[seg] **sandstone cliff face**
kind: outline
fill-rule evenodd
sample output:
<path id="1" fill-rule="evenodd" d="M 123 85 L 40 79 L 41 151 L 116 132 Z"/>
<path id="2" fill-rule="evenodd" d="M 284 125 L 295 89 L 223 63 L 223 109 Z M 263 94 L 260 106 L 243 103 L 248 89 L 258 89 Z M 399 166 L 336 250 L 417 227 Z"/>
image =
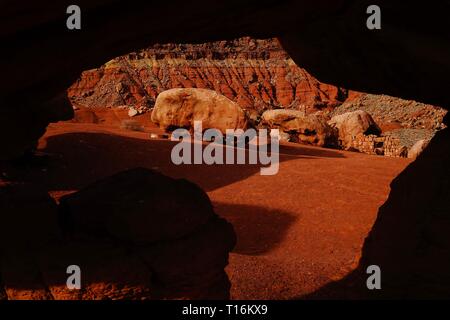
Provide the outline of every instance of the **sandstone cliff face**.
<path id="1" fill-rule="evenodd" d="M 246 37 L 230 41 L 220 41 L 201 44 L 175 44 L 155 45 L 147 49 L 114 59 L 99 68 L 83 72 L 79 80 L 69 88 L 68 94 L 74 104 L 92 107 L 113 107 L 123 105 L 131 105 L 153 107 L 158 93 L 173 88 L 204 88 L 214 90 L 239 104 L 242 108 L 260 110 L 276 108 L 290 108 L 308 111 L 334 107 L 342 103 L 348 95 L 347 90 L 334 86 L 321 83 L 293 62 L 275 39 L 259 40 Z"/>

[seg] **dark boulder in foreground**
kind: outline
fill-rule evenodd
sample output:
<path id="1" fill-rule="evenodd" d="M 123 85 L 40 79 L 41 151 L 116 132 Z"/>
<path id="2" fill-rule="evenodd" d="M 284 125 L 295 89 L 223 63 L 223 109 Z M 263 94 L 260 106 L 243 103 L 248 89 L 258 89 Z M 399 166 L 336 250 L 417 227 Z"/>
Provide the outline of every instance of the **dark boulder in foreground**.
<path id="1" fill-rule="evenodd" d="M 230 282 L 224 269 L 228 263 L 228 255 L 235 245 L 236 237 L 232 225 L 216 215 L 207 194 L 193 183 L 182 179 L 174 179 L 149 169 L 137 168 L 122 172 L 95 182 L 79 191 L 61 198 L 59 207 L 46 191 L 33 185 L 0 183 L 0 300 L 34 300 L 149 299 L 229 299 Z M 78 266 L 81 273 L 81 290 L 69 290 L 66 283 L 71 274 L 67 271 L 69 266 Z M 58 208 L 60 217 L 60 225 L 58 226 Z"/>
<path id="2" fill-rule="evenodd" d="M 214 211 L 208 196 L 196 185 L 184 179 L 174 179 L 152 170 L 141 168 L 130 169 L 95 182 L 79 191 L 61 198 L 60 203 L 63 221 L 69 224 L 74 230 L 89 234 L 107 236 L 136 244 L 149 244 L 161 241 L 177 239 L 190 234 L 214 217 Z"/>
<path id="3" fill-rule="evenodd" d="M 99 243 L 112 238 L 115 243 L 131 248 L 131 255 L 148 268 L 148 283 L 137 283 L 135 278 L 128 286 L 139 293 L 136 298 L 128 292 L 123 298 L 178 299 L 229 299 L 230 283 L 224 269 L 228 262 L 228 254 L 234 247 L 236 238 L 232 225 L 217 216 L 206 193 L 196 185 L 184 179 L 174 179 L 152 170 L 140 168 L 124 171 L 96 182 L 79 191 L 61 198 L 60 211 L 64 229 L 69 234 L 69 238 L 80 239 L 80 234 Z M 85 261 L 90 270 L 98 270 L 102 260 L 84 256 L 90 251 L 76 251 L 81 261 Z M 90 290 L 95 290 L 85 298 L 102 297 L 102 286 L 89 286 Z M 67 296 L 67 290 L 59 285 L 55 293 Z M 124 282 L 119 273 L 111 271 L 119 283 Z M 55 249 L 64 256 L 67 250 L 62 247 Z M 115 270 L 115 262 L 107 270 Z M 106 281 L 114 283 L 110 276 Z M 108 259 L 118 262 L 122 259 Z M 105 296 L 112 296 L 111 291 Z M 59 255 L 51 253 L 50 257 Z"/>

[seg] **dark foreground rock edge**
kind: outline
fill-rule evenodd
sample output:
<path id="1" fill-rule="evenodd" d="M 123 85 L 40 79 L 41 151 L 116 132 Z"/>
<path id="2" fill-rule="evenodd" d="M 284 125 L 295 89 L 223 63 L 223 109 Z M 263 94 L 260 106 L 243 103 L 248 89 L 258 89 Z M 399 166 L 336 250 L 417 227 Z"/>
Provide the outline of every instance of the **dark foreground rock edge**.
<path id="1" fill-rule="evenodd" d="M 235 246 L 236 236 L 232 225 L 215 214 L 208 197 L 199 187 L 189 181 L 173 179 L 151 170 L 136 168 L 105 178 L 61 199 L 59 207 L 44 191 L 22 184 L 10 184 L 1 188 L 1 210 L 3 220 L 8 222 L 3 229 L 0 261 L 1 299 L 87 299 L 228 299 L 231 285 L 224 268 L 228 263 L 228 254 Z M 66 270 L 69 265 L 78 265 L 82 272 L 82 290 L 67 290 L 66 283 L 68 276 Z M 32 232 L 22 226 L 28 221 Z"/>

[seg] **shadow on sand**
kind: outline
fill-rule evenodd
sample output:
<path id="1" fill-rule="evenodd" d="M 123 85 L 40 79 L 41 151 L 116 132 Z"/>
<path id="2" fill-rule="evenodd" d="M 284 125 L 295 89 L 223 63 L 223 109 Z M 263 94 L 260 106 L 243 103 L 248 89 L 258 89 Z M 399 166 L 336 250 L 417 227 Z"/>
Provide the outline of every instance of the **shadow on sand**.
<path id="1" fill-rule="evenodd" d="M 8 175 L 15 180 L 29 182 L 46 191 L 63 191 L 68 192 L 77 190 L 97 180 L 130 168 L 141 167 L 157 170 L 176 178 L 183 178 L 193 181 L 206 191 L 211 191 L 260 173 L 260 165 L 175 165 L 171 162 L 170 155 L 172 148 L 176 143 L 166 140 L 148 140 L 103 133 L 68 133 L 47 138 L 47 146 L 42 150 L 46 155 L 27 162 L 20 163 L 7 168 Z M 247 255 L 259 255 L 271 250 L 281 242 L 296 218 L 293 214 L 256 206 L 227 204 L 218 202 L 213 204 L 217 213 L 232 223 L 237 234 L 238 240 L 234 252 Z M 90 250 L 83 247 L 70 248 L 80 255 L 80 259 L 87 259 L 86 263 L 92 265 L 92 274 L 87 281 L 94 283 L 114 283 L 119 279 L 119 284 L 146 289 L 148 285 L 148 276 L 146 268 L 141 265 L 134 255 L 119 247 L 107 245 L 99 244 L 99 250 L 104 253 L 114 266 L 103 276 L 103 260 Z M 3 269 L 3 275 L 18 280 L 11 285 L 17 289 L 40 290 L 44 296 L 48 294 L 48 288 L 43 283 L 41 265 L 46 263 L 33 260 L 33 255 L 29 256 L 11 255 L 13 269 Z M 280 162 L 306 158 L 344 158 L 343 154 L 335 150 L 329 150 L 311 147 L 280 145 Z M 61 259 L 55 257 L 67 251 L 63 244 L 57 244 L 54 254 L 50 252 L 51 260 L 63 265 L 69 262 L 68 258 L 62 254 Z M 64 285 L 63 278 L 53 279 L 51 285 Z M 138 273 L 122 273 L 130 268 L 137 268 Z M 46 272 L 52 272 L 52 267 L 46 268 Z"/>
<path id="2" fill-rule="evenodd" d="M 207 165 L 174 165 L 171 160 L 171 150 L 176 143 L 168 140 L 148 140 L 103 133 L 68 133 L 47 138 L 47 146 L 42 151 L 49 155 L 45 161 L 37 161 L 37 165 L 31 167 L 26 164 L 22 164 L 9 170 L 14 180 L 27 181 L 40 184 L 47 190 L 76 190 L 101 178 L 107 177 L 120 171 L 136 167 L 141 167 L 158 170 L 167 175 L 177 178 L 185 178 L 196 183 L 204 190 L 208 192 L 244 179 L 252 175 L 260 173 L 261 164 Z M 343 154 L 337 150 L 316 148 L 316 147 L 280 145 L 279 158 L 280 163 L 294 159 L 309 158 L 344 158 Z"/>

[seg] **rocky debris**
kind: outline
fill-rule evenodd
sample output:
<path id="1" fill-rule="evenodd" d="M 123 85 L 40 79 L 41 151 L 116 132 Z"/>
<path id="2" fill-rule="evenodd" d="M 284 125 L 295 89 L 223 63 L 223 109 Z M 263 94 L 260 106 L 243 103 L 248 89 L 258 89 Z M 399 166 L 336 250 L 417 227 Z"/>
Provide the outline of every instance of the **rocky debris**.
<path id="1" fill-rule="evenodd" d="M 359 135 L 374 135 L 378 136 L 381 132 L 381 130 L 378 126 L 373 119 L 370 114 L 362 110 L 359 110 L 342 114 L 332 117 L 328 124 L 333 127 L 337 128 L 339 135 L 338 141 L 340 146 L 344 149 L 348 149 L 352 147 L 354 139 Z"/>
<path id="2" fill-rule="evenodd" d="M 152 286 L 152 273 L 141 259 L 127 248 L 108 242 L 95 239 L 78 239 L 63 243 L 53 244 L 40 251 L 37 255 L 36 263 L 41 271 L 42 280 L 53 298 L 59 300 L 105 300 L 128 299 L 141 300 L 154 298 Z M 81 270 L 81 290 L 69 290 L 66 284 L 68 276 L 67 267 L 73 265 L 79 266 Z"/>
<path id="3" fill-rule="evenodd" d="M 139 112 L 133 107 L 131 107 L 128 111 L 128 115 L 129 117 L 133 117 L 139 114 Z"/>
<path id="4" fill-rule="evenodd" d="M 382 155 L 392 157 L 407 157 L 409 148 L 412 146 L 397 135 L 390 132 L 381 134 L 381 130 L 370 114 L 361 110 L 350 112 L 335 116 L 327 121 L 327 115 L 320 112 L 307 115 L 303 112 L 296 110 L 283 110 L 280 109 L 267 111 L 262 114 L 260 126 L 280 129 L 280 141 L 306 143 L 320 146 L 331 147 L 335 147 L 347 150 L 360 152 L 373 155 Z M 413 130 L 411 129 L 401 129 L 404 130 Z"/>
<path id="5" fill-rule="evenodd" d="M 380 266 L 382 271 L 382 290 L 365 290 L 369 294 L 383 299 L 397 298 L 406 299 L 410 298 L 423 299 L 437 298 L 442 299 L 450 297 L 450 275 L 448 271 L 450 267 L 450 209 L 450 172 L 448 164 L 450 160 L 450 133 L 448 128 L 438 132 L 421 155 L 393 180 L 389 197 L 379 210 L 377 219 L 363 247 L 361 262 L 361 270 L 365 273 L 367 266 L 374 264 Z"/>
<path id="6" fill-rule="evenodd" d="M 35 259 L 36 251 L 25 250 L 27 251 L 11 252 L 7 253 L 3 252 L 0 257 L 0 273 L 5 294 L 5 299 L 12 300 L 52 300 L 53 298 L 42 278 L 42 275 Z M 61 270 L 66 271 L 67 266 Z"/>
<path id="7" fill-rule="evenodd" d="M 438 130 L 444 128 L 443 118 L 447 112 L 445 109 L 438 107 L 410 100 L 406 100 L 386 95 L 365 94 L 361 93 L 356 95 L 332 111 L 332 116 L 340 115 L 346 113 L 361 110 L 369 113 L 382 129 L 385 127 L 389 127 L 397 122 L 399 128 Z"/>
<path id="8" fill-rule="evenodd" d="M 429 142 L 428 140 L 423 139 L 418 141 L 417 141 L 411 148 L 408 152 L 408 158 L 416 159 L 421 152 L 426 148 Z"/>
<path id="9" fill-rule="evenodd" d="M 335 144 L 336 137 L 337 133 L 335 129 L 328 125 L 326 119 L 319 115 L 306 115 L 304 112 L 296 110 L 290 110 L 278 109 L 265 111 L 262 115 L 261 125 L 271 128 L 275 128 L 279 129 L 283 136 L 283 139 L 287 139 L 286 134 L 289 134 L 289 141 L 304 143 L 320 146 L 331 146 Z"/>
<path id="10" fill-rule="evenodd" d="M 94 300 L 127 299 L 152 299 L 151 272 L 141 259 L 126 248 L 114 244 L 91 239 L 66 239 L 66 241 L 53 242 L 38 250 L 2 255 L 0 271 L 4 280 L 4 286 L 8 300 Z M 67 286 L 68 273 L 67 268 L 73 265 L 79 266 L 81 273 L 81 290 L 70 290 Z"/>
<path id="11" fill-rule="evenodd" d="M 386 155 L 407 157 L 408 151 L 420 140 L 430 140 L 438 130 L 445 128 L 443 119 L 447 111 L 441 108 L 413 101 L 392 97 L 385 95 L 378 95 L 358 93 L 354 95 L 352 99 L 343 103 L 342 105 L 332 111 L 333 118 L 341 117 L 346 114 L 357 112 L 368 112 L 382 130 L 382 137 L 377 138 L 377 145 L 383 143 L 385 147 L 382 154 Z M 367 141 L 366 137 L 358 137 L 352 143 L 352 147 L 355 148 L 355 144 L 361 146 L 361 143 L 368 145 L 364 152 L 372 154 L 382 152 L 373 145 L 372 141 Z"/>
<path id="12" fill-rule="evenodd" d="M 378 136 L 370 134 L 370 135 L 359 134 L 359 135 L 353 137 L 348 145 L 347 150 L 351 150 L 373 155 L 382 155 L 392 157 L 406 157 L 408 150 L 406 146 L 402 145 L 399 139 L 389 136 Z"/>
<path id="13" fill-rule="evenodd" d="M 399 139 L 396 139 L 389 136 L 385 136 L 387 137 L 380 137 L 384 139 L 383 148 L 383 154 L 384 156 L 395 157 L 399 157 L 406 158 L 408 153 L 408 149 L 406 146 L 402 145 Z"/>
<path id="14" fill-rule="evenodd" d="M 399 140 L 401 145 L 406 146 L 409 150 L 418 140 L 431 140 L 434 135 L 435 135 L 436 131 L 427 129 L 411 129 L 408 128 L 404 129 L 397 129 L 382 133 L 383 136 L 390 136 L 395 138 Z"/>
<path id="15" fill-rule="evenodd" d="M 149 108 L 145 106 L 133 107 L 135 106 L 123 106 L 117 108 L 123 108 L 128 109 L 128 115 L 129 117 L 133 117 L 144 114 L 152 110 L 152 108 Z"/>
<path id="16" fill-rule="evenodd" d="M 338 129 L 339 135 L 339 146 L 344 149 L 349 150 L 353 150 L 369 154 L 377 155 L 381 155 L 393 157 L 408 157 L 408 153 L 415 143 L 422 140 L 430 141 L 435 131 L 423 129 L 396 129 L 382 133 L 380 128 L 370 114 L 362 110 L 358 110 L 334 116 L 328 123 L 332 126 Z"/>
<path id="17" fill-rule="evenodd" d="M 312 110 L 337 106 L 344 101 L 347 91 L 337 87 L 321 83 L 293 62 L 275 38 L 261 40 L 245 37 L 239 39 L 198 44 L 157 44 L 149 48 L 114 59 L 101 67 L 83 72 L 79 80 L 69 88 L 68 94 L 72 101 L 88 107 L 109 106 L 115 107 L 124 104 L 149 107 L 153 106 L 159 93 L 172 88 L 202 88 L 216 91 L 237 103 L 243 108 L 251 110 L 261 110 L 274 107 L 291 108 L 299 108 L 303 105 Z"/>
<path id="18" fill-rule="evenodd" d="M 157 124 L 163 129 L 167 131 L 172 131 L 177 128 L 184 128 L 192 130 L 194 125 L 194 121 L 202 121 L 202 128 L 205 130 L 210 128 L 220 130 L 223 134 L 228 129 L 246 129 L 247 125 L 247 120 L 244 111 L 235 103 L 224 96 L 214 91 L 205 89 L 185 88 L 177 88 L 165 91 L 159 94 L 151 116 L 152 121 Z"/>

